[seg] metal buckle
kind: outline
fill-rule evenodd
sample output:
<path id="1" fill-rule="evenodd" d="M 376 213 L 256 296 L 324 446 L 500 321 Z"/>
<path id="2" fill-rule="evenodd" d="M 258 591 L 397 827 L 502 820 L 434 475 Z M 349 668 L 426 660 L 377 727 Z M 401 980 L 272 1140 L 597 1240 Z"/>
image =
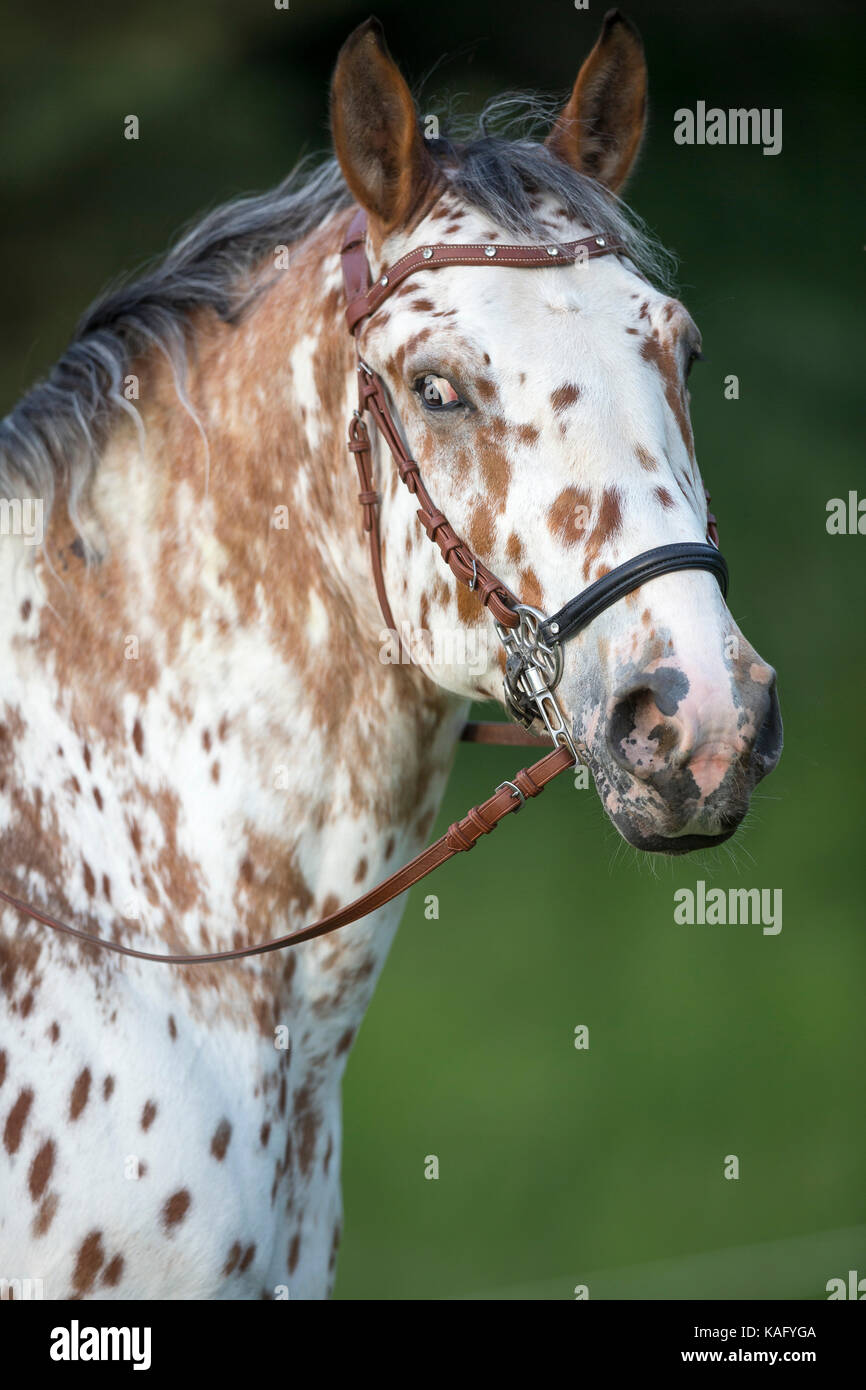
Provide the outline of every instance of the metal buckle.
<path id="1" fill-rule="evenodd" d="M 577 765 L 581 760 L 553 691 L 562 676 L 562 649 L 558 643 L 550 644 L 539 637 L 539 630 L 546 617 L 540 611 L 528 605 L 518 605 L 514 609 L 519 619 L 517 626 L 510 629 L 497 622 L 494 626 L 506 652 L 505 694 L 507 711 L 515 721 L 527 728 L 540 716 L 554 745 L 567 747 Z"/>
<path id="2" fill-rule="evenodd" d="M 519 812 L 525 804 L 526 798 L 519 788 L 513 782 L 506 780 L 499 784 L 495 790 L 497 791 L 505 787 L 511 788 L 512 792 L 512 797 L 516 797 L 520 803 L 516 809 L 515 813 Z"/>

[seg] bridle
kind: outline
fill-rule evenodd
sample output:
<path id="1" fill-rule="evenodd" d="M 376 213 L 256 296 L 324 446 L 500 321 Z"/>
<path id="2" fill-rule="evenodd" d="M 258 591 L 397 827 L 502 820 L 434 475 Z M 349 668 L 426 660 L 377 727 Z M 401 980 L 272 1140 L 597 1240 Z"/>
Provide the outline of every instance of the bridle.
<path id="1" fill-rule="evenodd" d="M 412 860 L 354 902 L 305 927 L 268 942 L 205 954 L 173 955 L 141 951 L 73 927 L 0 889 L 0 899 L 35 921 L 97 947 L 137 959 L 184 965 L 236 960 L 297 945 L 339 929 L 375 911 L 417 883 L 458 852 L 470 850 L 480 838 L 542 791 L 553 778 L 585 759 L 570 732 L 554 692 L 561 676 L 563 643 L 586 628 L 603 611 L 653 578 L 678 570 L 703 569 L 713 573 L 726 597 L 729 571 L 720 552 L 715 518 L 708 512 L 707 543 L 680 543 L 653 548 L 619 565 L 547 617 L 521 600 L 483 564 L 435 505 L 395 421 L 382 380 L 362 359 L 357 341 L 360 328 L 410 275 L 448 265 L 529 268 L 564 266 L 610 254 L 627 254 L 624 245 L 596 234 L 569 243 L 540 245 L 429 244 L 410 251 L 372 281 L 366 250 L 367 215 L 359 208 L 351 218 L 341 252 L 347 323 L 355 342 L 359 403 L 350 420 L 348 446 L 357 466 L 364 531 L 369 534 L 372 571 L 380 608 L 388 630 L 397 630 L 387 597 L 381 557 L 378 493 L 374 487 L 371 443 L 365 417 L 369 416 L 392 454 L 400 478 L 417 500 L 419 520 L 458 582 L 466 585 L 489 611 L 505 651 L 505 704 L 515 724 L 467 724 L 462 736 L 469 741 L 540 746 L 547 741 L 528 732 L 535 719 L 540 719 L 555 747 L 527 769 L 522 769 Z"/>
<path id="2" fill-rule="evenodd" d="M 357 337 L 360 326 L 372 316 L 409 275 L 450 265 L 537 268 L 570 265 L 610 254 L 626 254 L 623 244 L 596 234 L 569 243 L 540 245 L 432 244 L 416 248 L 372 280 L 366 250 L 367 215 L 359 208 L 351 218 L 341 252 L 347 324 L 355 342 L 359 401 L 349 425 L 348 447 L 357 465 L 364 530 L 369 534 L 372 572 L 385 627 L 396 630 L 385 587 L 380 545 L 379 494 L 373 486 L 372 450 L 365 418 L 368 414 L 393 455 L 400 479 L 419 502 L 418 516 L 429 539 L 435 542 L 456 580 L 467 586 L 490 612 L 505 652 L 505 705 L 516 724 L 468 724 L 461 735 L 468 741 L 539 746 L 547 741 L 529 733 L 530 726 L 539 718 L 555 747 L 527 769 L 518 772 L 401 869 L 350 904 L 305 927 L 265 943 L 210 953 L 173 955 L 141 951 L 73 927 L 0 889 L 1 900 L 37 922 L 90 944 L 136 959 L 185 965 L 235 960 L 294 946 L 339 929 L 374 912 L 421 880 L 458 852 L 470 850 L 482 835 L 490 833 L 506 815 L 518 810 L 563 771 L 585 760 L 571 735 L 555 694 L 562 671 L 562 643 L 586 628 L 604 610 L 651 579 L 676 570 L 705 569 L 713 573 L 726 597 L 729 571 L 720 552 L 715 517 L 708 512 L 707 543 L 681 543 L 657 547 L 620 564 L 548 617 L 518 599 L 474 554 L 434 504 L 392 414 L 383 381 L 361 358 Z"/>
<path id="3" fill-rule="evenodd" d="M 456 579 L 475 592 L 492 614 L 497 634 L 505 647 L 505 703 L 510 716 L 526 730 L 539 717 L 555 745 L 568 748 L 574 762 L 582 760 L 554 694 L 562 672 L 562 644 L 590 624 L 605 609 L 653 577 L 679 569 L 702 568 L 714 573 L 726 595 L 728 580 L 727 565 L 719 551 L 715 517 L 708 513 L 708 543 L 684 543 L 658 547 L 619 565 L 547 618 L 536 609 L 523 603 L 473 553 L 434 504 L 392 414 L 384 384 L 360 356 L 358 330 L 412 273 L 451 265 L 537 268 L 569 265 L 611 254 L 625 254 L 624 245 L 599 234 L 564 244 L 531 245 L 475 244 L 435 244 L 414 248 L 372 281 L 366 250 L 367 217 L 359 208 L 350 222 L 341 252 L 347 323 L 355 341 L 359 400 L 349 427 L 349 447 L 357 466 L 365 531 L 369 533 L 372 570 L 382 615 L 389 631 L 396 628 L 387 597 L 382 566 L 378 516 L 379 496 L 373 485 L 372 455 L 365 417 L 368 413 L 392 454 L 400 479 L 419 502 L 418 517 L 429 539 L 436 543 Z M 494 742 L 501 724 L 467 725 L 468 737 Z"/>

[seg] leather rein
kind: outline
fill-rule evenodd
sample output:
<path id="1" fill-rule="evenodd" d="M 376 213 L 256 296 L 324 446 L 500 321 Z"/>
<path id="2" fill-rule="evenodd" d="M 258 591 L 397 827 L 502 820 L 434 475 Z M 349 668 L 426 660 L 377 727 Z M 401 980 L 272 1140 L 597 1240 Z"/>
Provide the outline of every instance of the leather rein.
<path id="1" fill-rule="evenodd" d="M 419 520 L 458 582 L 467 586 L 490 612 L 506 653 L 505 704 L 515 724 L 491 723 L 467 724 L 461 736 L 468 741 L 546 747 L 548 737 L 555 747 L 528 768 L 519 771 L 403 867 L 350 904 L 298 930 L 260 944 L 209 953 L 167 954 L 139 950 L 69 925 L 0 889 L 0 900 L 40 924 L 96 947 L 136 959 L 179 965 L 205 964 L 243 959 L 297 945 L 335 931 L 374 912 L 404 892 L 459 852 L 467 851 L 562 772 L 585 761 L 556 699 L 555 689 L 562 672 L 562 643 L 588 626 L 601 612 L 654 577 L 682 569 L 704 569 L 713 573 L 726 597 L 729 571 L 719 549 L 715 517 L 708 512 L 707 543 L 680 543 L 653 548 L 614 568 L 549 617 L 526 605 L 474 555 L 433 502 L 392 414 L 383 381 L 361 358 L 357 337 L 360 327 L 409 275 L 450 265 L 537 268 L 570 265 L 609 254 L 627 254 L 622 244 L 597 234 L 570 243 L 542 245 L 431 244 L 412 250 L 372 281 L 366 249 L 367 215 L 359 208 L 351 219 L 341 252 L 347 323 L 356 345 L 358 404 L 349 425 L 348 448 L 357 465 L 364 530 L 369 534 L 372 573 L 386 628 L 396 630 L 387 595 L 381 559 L 378 493 L 374 487 L 371 443 L 366 421 L 368 415 L 390 450 L 400 478 L 417 500 Z M 536 719 L 545 725 L 546 738 L 528 732 Z"/>

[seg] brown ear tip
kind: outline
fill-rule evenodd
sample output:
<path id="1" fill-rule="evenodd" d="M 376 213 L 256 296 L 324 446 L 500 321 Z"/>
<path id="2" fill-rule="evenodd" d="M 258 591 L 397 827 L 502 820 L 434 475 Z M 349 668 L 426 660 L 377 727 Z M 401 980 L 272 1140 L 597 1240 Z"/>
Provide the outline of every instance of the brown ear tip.
<path id="1" fill-rule="evenodd" d="M 386 56 L 390 56 L 385 34 L 384 26 L 377 16 L 371 15 L 366 22 L 365 33 L 368 43 L 375 46 L 379 52 Z"/>
<path id="2" fill-rule="evenodd" d="M 371 15 L 353 30 L 346 41 L 344 49 L 354 48 L 369 39 L 378 47 L 384 50 L 385 46 L 384 28 L 377 16 Z"/>
<path id="3" fill-rule="evenodd" d="M 642 46 L 642 40 L 639 30 L 632 20 L 617 8 L 612 8 L 606 12 L 603 19 L 601 36 L 603 40 L 609 37 L 615 28 L 619 28 L 626 34 Z"/>

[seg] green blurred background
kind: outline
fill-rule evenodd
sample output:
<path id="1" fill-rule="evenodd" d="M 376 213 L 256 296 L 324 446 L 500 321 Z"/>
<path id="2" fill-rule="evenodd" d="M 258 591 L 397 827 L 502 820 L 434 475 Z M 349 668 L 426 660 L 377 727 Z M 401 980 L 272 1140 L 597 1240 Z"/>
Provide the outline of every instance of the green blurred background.
<path id="1" fill-rule="evenodd" d="M 336 1295 L 343 1298 L 569 1298 L 585 1282 L 592 1298 L 823 1298 L 827 1279 L 865 1268 L 864 1126 L 863 561 L 866 537 L 826 535 L 826 502 L 866 483 L 861 461 L 863 16 L 854 4 L 634 1 L 625 7 L 643 31 L 651 76 L 651 125 L 629 200 L 680 258 L 679 287 L 703 331 L 707 361 L 693 373 L 693 415 L 701 465 L 720 517 L 737 621 L 779 672 L 787 750 L 728 852 L 652 863 L 621 845 L 594 796 L 561 779 L 531 811 L 440 876 L 440 920 L 425 921 L 423 893 L 411 896 L 393 954 L 348 1066 L 345 1094 L 345 1234 Z M 326 148 L 326 83 L 338 46 L 368 8 L 341 0 L 291 0 L 287 12 L 264 0 L 196 0 L 126 6 L 3 6 L 0 409 L 5 410 L 62 349 L 78 315 L 107 281 L 162 249 L 180 226 L 209 204 L 280 180 L 301 151 Z M 597 32 L 605 5 L 578 12 L 571 0 L 446 0 L 425 6 L 376 0 L 392 49 L 414 82 L 446 54 L 429 91 L 462 93 L 465 108 L 508 86 L 566 91 Z M 753 148 L 676 147 L 672 112 L 696 104 L 783 108 L 784 146 L 777 158 Z M 757 928 L 674 925 L 673 892 L 701 878 L 717 886 L 783 888 L 784 928 L 775 938 Z M 496 749 L 461 749 L 440 821 L 442 827 L 515 768 L 514 755 Z M 121 139 L 122 117 L 132 111 L 142 119 L 138 144 Z M 723 377 L 738 374 L 740 400 L 724 400 Z M 740 1180 L 723 1179 L 725 1155 L 740 1157 Z M 577 1024 L 590 1027 L 588 1051 L 572 1046 Z M 439 1156 L 439 1181 L 423 1178 L 428 1154 Z"/>

